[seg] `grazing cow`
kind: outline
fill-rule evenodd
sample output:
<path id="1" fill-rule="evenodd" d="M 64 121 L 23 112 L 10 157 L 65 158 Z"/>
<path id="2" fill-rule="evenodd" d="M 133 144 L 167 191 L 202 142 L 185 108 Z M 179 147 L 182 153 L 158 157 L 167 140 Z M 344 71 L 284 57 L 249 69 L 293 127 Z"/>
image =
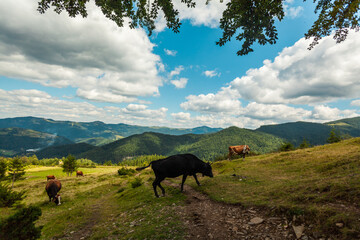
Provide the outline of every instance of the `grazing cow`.
<path id="1" fill-rule="evenodd" d="M 47 177 L 46 175 L 47 181 L 51 179 L 55 179 L 55 176 L 53 175 L 48 175 Z"/>
<path id="2" fill-rule="evenodd" d="M 76 171 L 76 175 L 77 177 L 80 176 L 84 176 L 82 171 Z"/>
<path id="3" fill-rule="evenodd" d="M 156 188 L 158 185 L 162 191 L 163 196 L 165 195 L 165 191 L 163 187 L 159 184 L 167 177 L 172 178 L 177 177 L 183 175 L 181 186 L 181 191 L 183 191 L 183 186 L 187 176 L 192 175 L 195 179 L 197 184 L 200 185 L 200 184 L 197 178 L 196 173 L 201 173 L 206 176 L 213 177 L 212 169 L 210 164 L 206 163 L 199 159 L 195 156 L 191 154 L 181 154 L 175 155 L 160 160 L 152 161 L 149 165 L 145 167 L 137 168 L 138 171 L 146 168 L 151 165 L 156 177 L 153 183 L 153 187 L 154 191 L 156 197 L 159 197 Z"/>
<path id="4" fill-rule="evenodd" d="M 47 193 L 49 197 L 49 201 L 51 202 L 51 201 L 55 203 L 56 205 L 60 205 L 61 204 L 60 197 L 61 199 L 60 194 L 57 193 L 61 190 L 61 183 L 60 181 L 55 179 L 56 180 L 49 180 L 47 183 L 45 188 Z"/>
<path id="5" fill-rule="evenodd" d="M 228 159 L 230 159 L 233 154 L 242 155 L 244 160 L 245 158 L 245 154 L 249 154 L 250 150 L 250 147 L 247 145 L 239 145 L 237 146 L 229 146 L 229 150 Z"/>

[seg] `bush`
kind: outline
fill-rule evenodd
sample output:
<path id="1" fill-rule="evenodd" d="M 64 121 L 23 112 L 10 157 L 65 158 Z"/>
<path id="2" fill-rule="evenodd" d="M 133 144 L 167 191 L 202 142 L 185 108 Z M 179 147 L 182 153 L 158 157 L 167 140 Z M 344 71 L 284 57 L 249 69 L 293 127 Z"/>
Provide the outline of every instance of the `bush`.
<path id="1" fill-rule="evenodd" d="M 23 191 L 17 192 L 12 190 L 8 185 L 0 183 L 0 207 L 9 207 L 13 206 L 16 202 L 23 200 L 25 197 L 25 191 Z"/>
<path id="2" fill-rule="evenodd" d="M 4 179 L 5 177 L 6 172 L 7 170 L 7 162 L 5 158 L 1 158 L 0 156 L 0 180 Z"/>
<path id="3" fill-rule="evenodd" d="M 34 222 L 40 217 L 42 213 L 40 207 L 31 206 L 29 207 L 20 209 L 11 216 L 5 219 L 0 222 L 0 239 L 4 240 L 23 239 L 27 239 L 31 240 L 40 238 L 41 232 L 42 227 L 35 227 Z"/>
<path id="4" fill-rule="evenodd" d="M 284 151 L 290 151 L 295 149 L 294 145 L 293 144 L 289 142 L 286 142 L 284 143 L 280 146 L 279 151 L 283 152 Z"/>
<path id="5" fill-rule="evenodd" d="M 130 183 L 133 189 L 134 188 L 141 186 L 143 183 L 141 178 L 139 177 L 137 177 L 132 181 Z"/>
<path id="6" fill-rule="evenodd" d="M 118 169 L 118 173 L 120 176 L 125 175 L 133 175 L 136 171 L 134 169 L 124 168 L 125 167 Z"/>

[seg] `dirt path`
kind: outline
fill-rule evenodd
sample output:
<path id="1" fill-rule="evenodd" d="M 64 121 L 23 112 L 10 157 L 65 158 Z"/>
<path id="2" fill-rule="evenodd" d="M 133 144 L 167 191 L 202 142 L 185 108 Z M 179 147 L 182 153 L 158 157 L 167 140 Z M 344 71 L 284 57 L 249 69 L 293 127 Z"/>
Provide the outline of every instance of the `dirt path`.
<path id="1" fill-rule="evenodd" d="M 247 209 L 243 207 L 235 205 L 221 203 L 210 200 L 207 196 L 196 191 L 189 186 L 184 185 L 184 192 L 187 196 L 186 205 L 178 207 L 178 213 L 183 219 L 188 231 L 186 239 L 246 239 L 269 240 L 274 239 L 278 240 L 283 239 L 297 239 L 294 230 L 284 217 L 270 217 L 261 211 L 253 208 Z M 164 181 L 165 184 L 174 187 L 179 188 L 179 184 L 173 183 L 169 181 Z M 303 234 L 302 239 L 314 239 Z"/>

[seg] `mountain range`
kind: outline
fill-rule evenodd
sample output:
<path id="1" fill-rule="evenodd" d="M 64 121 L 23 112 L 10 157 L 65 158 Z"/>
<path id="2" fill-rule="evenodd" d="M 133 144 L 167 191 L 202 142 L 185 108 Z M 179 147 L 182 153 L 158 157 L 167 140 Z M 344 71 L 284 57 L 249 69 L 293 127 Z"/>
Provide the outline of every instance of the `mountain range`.
<path id="1" fill-rule="evenodd" d="M 78 157 L 84 157 L 100 163 L 110 160 L 115 163 L 121 161 L 124 157 L 153 154 L 169 155 L 187 152 L 192 153 L 203 159 L 211 160 L 227 153 L 229 145 L 247 144 L 251 146 L 251 150 L 258 153 L 265 153 L 277 150 L 282 143 L 287 141 L 298 147 L 304 139 L 312 145 L 320 145 L 325 144 L 331 130 L 335 129 L 338 134 L 356 137 L 360 136 L 360 117 L 339 120 L 326 123 L 296 122 L 262 126 L 255 130 L 244 129 L 235 127 L 230 127 L 225 129 L 217 128 L 201 127 L 189 129 L 177 129 L 161 127 L 146 127 L 123 124 L 107 124 L 100 122 L 86 122 L 57 121 L 48 119 L 29 117 L 0 119 L 0 155 L 7 155 L 22 154 L 27 149 L 41 149 L 35 153 L 39 158 L 60 157 L 72 154 Z"/>

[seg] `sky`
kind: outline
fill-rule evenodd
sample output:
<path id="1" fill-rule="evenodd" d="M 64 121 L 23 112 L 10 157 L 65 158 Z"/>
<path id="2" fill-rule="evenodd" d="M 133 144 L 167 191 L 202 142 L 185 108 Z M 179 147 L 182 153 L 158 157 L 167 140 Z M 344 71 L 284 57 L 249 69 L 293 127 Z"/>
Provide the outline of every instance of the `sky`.
<path id="1" fill-rule="evenodd" d="M 163 18 L 156 21 L 157 30 L 149 37 L 144 29 L 130 29 L 127 25 L 121 28 L 103 16 L 101 12 L 92 2 L 87 5 L 88 17 L 70 18 L 66 12 L 59 14 L 49 9 L 44 15 L 37 12 L 37 1 L 23 0 L 0 0 L 0 118 L 7 118 L 29 116 L 81 122 L 101 121 L 107 123 L 121 123 L 145 126 L 163 126 L 175 128 L 189 128 L 204 126 L 225 128 L 231 126 L 254 129 L 264 125 L 298 121 L 317 122 L 321 123 L 339 119 L 360 116 L 360 32 L 351 32 L 345 42 L 337 44 L 331 36 L 323 38 L 313 50 L 307 50 L 311 40 L 305 40 L 304 35 L 316 19 L 314 1 L 290 0 L 285 1 L 285 19 L 276 22 L 279 39 L 275 45 L 254 45 L 254 52 L 244 56 L 236 56 L 242 44 L 234 39 L 221 48 L 214 43 L 223 35 L 218 23 L 228 1 L 212 0 L 209 5 L 205 5 L 206 0 L 198 0 L 196 9 L 189 9 L 179 0 L 173 1 L 182 22 L 179 34 L 167 29 Z"/>

